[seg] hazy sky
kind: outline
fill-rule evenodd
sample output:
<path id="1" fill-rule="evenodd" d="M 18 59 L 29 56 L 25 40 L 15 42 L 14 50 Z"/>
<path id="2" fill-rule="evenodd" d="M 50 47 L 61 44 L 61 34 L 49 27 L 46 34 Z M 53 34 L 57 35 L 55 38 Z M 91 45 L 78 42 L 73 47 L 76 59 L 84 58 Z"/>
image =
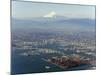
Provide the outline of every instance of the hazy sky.
<path id="1" fill-rule="evenodd" d="M 76 5 L 61 4 L 42 3 L 30 2 L 13 1 L 12 2 L 12 17 L 17 18 L 30 18 L 37 17 L 48 16 L 52 15 L 50 16 L 55 15 L 57 15 L 64 16 L 68 18 L 85 18 L 94 19 L 95 17 L 95 6 L 90 6 Z"/>

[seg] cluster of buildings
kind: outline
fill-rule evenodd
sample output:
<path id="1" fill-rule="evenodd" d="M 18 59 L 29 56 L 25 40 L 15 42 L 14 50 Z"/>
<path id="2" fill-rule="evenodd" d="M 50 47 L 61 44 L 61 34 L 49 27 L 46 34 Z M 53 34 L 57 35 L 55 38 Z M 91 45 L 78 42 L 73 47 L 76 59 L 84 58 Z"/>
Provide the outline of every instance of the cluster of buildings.
<path id="1" fill-rule="evenodd" d="M 35 41 L 37 40 L 33 41 L 16 41 L 18 40 L 14 41 L 13 40 L 13 44 L 12 42 L 14 48 L 15 46 L 18 51 L 18 49 L 21 50 L 32 50 L 29 52 L 34 51 L 38 53 L 40 53 L 49 54 L 47 53 L 51 54 L 55 53 L 63 55 L 65 55 L 63 51 L 68 52 L 68 51 L 72 51 L 74 53 L 75 52 L 79 53 L 83 52 L 84 53 L 88 53 L 88 55 L 89 55 L 93 54 L 92 55 L 94 54 L 95 57 L 95 53 L 92 52 L 91 54 L 89 53 L 87 52 L 95 51 L 95 45 L 89 44 L 88 46 L 88 42 L 82 43 L 84 42 L 78 41 L 73 40 L 75 41 L 69 41 L 71 40 L 68 41 L 64 40 L 50 39 L 45 40 L 47 39 L 43 40 L 39 40 Z M 32 53 L 31 54 L 32 56 Z"/>
<path id="2" fill-rule="evenodd" d="M 49 59 L 42 59 L 48 62 L 58 66 L 62 68 L 68 68 L 81 65 L 82 64 L 90 64 L 89 61 L 83 59 L 82 60 L 80 56 L 76 55 L 77 56 L 67 56 L 57 57 L 53 57 Z"/>

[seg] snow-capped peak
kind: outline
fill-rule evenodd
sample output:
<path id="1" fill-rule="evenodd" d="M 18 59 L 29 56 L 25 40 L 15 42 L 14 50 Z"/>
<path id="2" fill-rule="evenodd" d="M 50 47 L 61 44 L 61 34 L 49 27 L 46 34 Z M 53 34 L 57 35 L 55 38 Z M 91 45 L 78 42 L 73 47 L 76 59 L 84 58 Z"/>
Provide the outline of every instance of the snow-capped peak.
<path id="1" fill-rule="evenodd" d="M 53 11 L 51 11 L 51 12 L 43 16 L 44 17 L 51 18 L 56 17 L 57 13 Z"/>

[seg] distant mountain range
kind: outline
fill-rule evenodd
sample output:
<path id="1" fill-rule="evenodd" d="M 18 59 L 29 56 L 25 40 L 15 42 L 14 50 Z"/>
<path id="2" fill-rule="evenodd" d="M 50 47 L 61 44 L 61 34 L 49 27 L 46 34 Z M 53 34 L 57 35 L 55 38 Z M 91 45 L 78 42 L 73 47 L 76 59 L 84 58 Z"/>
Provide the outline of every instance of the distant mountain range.
<path id="1" fill-rule="evenodd" d="M 56 23 L 54 22 L 63 23 L 69 23 L 76 24 L 80 24 L 84 25 L 82 24 L 87 25 L 95 25 L 95 19 L 80 19 L 82 18 L 78 19 L 69 19 L 65 17 L 61 16 L 57 16 L 54 18 L 49 18 L 45 17 L 47 18 L 41 17 L 34 18 L 28 19 L 20 19 L 12 18 L 12 22 L 16 22 L 14 21 L 18 22 L 22 22 L 20 21 L 24 22 L 22 21 L 27 22 L 40 23 L 50 23 L 51 22 Z"/>
<path id="2" fill-rule="evenodd" d="M 80 18 L 76 19 L 68 19 L 67 17 L 56 15 L 56 14 L 52 12 L 51 14 L 53 15 L 46 15 L 42 17 L 39 17 L 27 19 L 20 19 L 12 18 L 12 27 L 11 25 L 12 29 L 18 29 L 16 28 L 23 29 L 31 29 L 29 28 L 34 29 L 46 29 L 49 30 L 47 29 L 54 30 L 73 30 L 71 31 L 76 30 L 89 30 L 87 31 L 91 30 L 89 31 L 95 31 L 95 19 L 84 19 Z"/>

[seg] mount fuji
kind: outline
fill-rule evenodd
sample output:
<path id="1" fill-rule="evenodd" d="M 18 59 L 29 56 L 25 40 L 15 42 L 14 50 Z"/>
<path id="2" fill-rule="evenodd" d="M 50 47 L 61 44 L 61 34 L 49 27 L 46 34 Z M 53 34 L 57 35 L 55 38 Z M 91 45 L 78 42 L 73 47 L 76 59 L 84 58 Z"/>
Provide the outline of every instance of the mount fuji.
<path id="1" fill-rule="evenodd" d="M 50 12 L 42 17 L 47 18 L 65 18 L 67 17 L 61 16 L 55 12 L 53 11 Z"/>

